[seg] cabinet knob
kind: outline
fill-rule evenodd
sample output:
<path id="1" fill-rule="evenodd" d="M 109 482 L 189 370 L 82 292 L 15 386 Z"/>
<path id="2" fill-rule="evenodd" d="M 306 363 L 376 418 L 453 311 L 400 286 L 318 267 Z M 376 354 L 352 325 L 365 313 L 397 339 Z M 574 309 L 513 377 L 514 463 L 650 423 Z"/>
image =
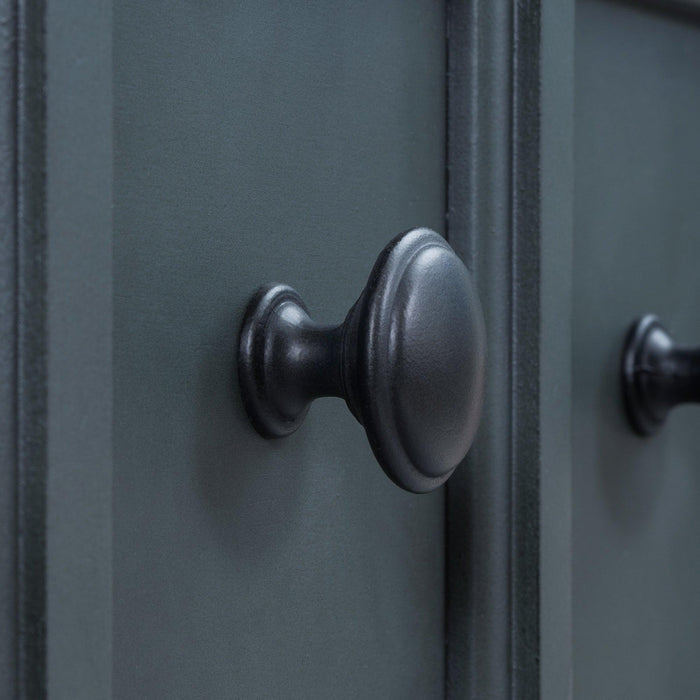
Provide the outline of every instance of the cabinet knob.
<path id="1" fill-rule="evenodd" d="M 428 492 L 443 484 L 466 455 L 478 426 L 484 394 L 486 341 L 482 310 L 470 273 L 445 240 L 429 228 L 417 228 L 398 236 L 384 248 L 373 268 L 368 283 L 340 326 L 322 326 L 312 321 L 300 296 L 289 286 L 278 284 L 265 286 L 252 296 L 245 313 L 239 337 L 238 373 L 243 402 L 254 428 L 266 438 L 287 436 L 300 426 L 313 399 L 323 396 L 342 397 L 365 430 L 375 456 L 387 475 L 399 486 L 413 492 Z"/>
<path id="2" fill-rule="evenodd" d="M 653 315 L 645 315 L 633 325 L 628 334 L 622 358 L 622 377 L 623 391 L 628 417 L 634 429 L 641 435 L 650 435 L 662 426 L 670 410 L 678 404 L 692 402 L 700 402 L 700 347 L 692 348 L 678 346 L 663 326 L 659 318 Z"/>

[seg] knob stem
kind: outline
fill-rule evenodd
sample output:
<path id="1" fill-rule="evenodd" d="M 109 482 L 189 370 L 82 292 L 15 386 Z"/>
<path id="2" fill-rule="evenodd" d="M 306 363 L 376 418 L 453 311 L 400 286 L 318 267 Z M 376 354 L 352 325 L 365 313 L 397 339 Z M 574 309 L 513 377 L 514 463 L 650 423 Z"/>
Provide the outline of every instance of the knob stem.
<path id="1" fill-rule="evenodd" d="M 700 348 L 680 347 L 672 350 L 669 356 L 664 379 L 667 384 L 666 393 L 671 407 L 683 403 L 695 403 L 700 402 Z"/>

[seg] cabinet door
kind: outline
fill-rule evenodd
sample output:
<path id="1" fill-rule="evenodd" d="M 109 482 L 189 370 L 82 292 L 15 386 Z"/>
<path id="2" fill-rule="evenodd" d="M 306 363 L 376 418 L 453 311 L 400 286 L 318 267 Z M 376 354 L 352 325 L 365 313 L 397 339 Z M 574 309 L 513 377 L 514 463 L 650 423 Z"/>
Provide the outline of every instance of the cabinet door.
<path id="1" fill-rule="evenodd" d="M 647 438 L 633 434 L 623 410 L 620 388 L 620 357 L 627 327 L 642 314 L 656 313 L 681 344 L 700 345 L 700 199 L 698 195 L 700 183 L 700 30 L 697 10 L 646 8 L 581 0 L 576 13 L 576 191 L 574 265 L 574 542 L 574 680 L 575 698 L 688 698 L 700 695 L 696 656 L 700 645 L 700 548 L 697 541 L 700 528 L 700 411 L 694 405 L 676 408 L 660 431 Z"/>
<path id="2" fill-rule="evenodd" d="M 24 698 L 329 698 L 561 698 L 570 688 L 570 401 L 571 129 L 573 3 L 453 2 L 390 0 L 337 3 L 97 0 L 0 0 L 0 91 L 1 205 L 11 235 L 0 240 L 0 443 L 0 587 L 0 695 Z M 319 323 L 339 323 L 364 285 L 378 252 L 395 235 L 417 225 L 440 231 L 474 274 L 487 321 L 488 365 L 484 414 L 475 446 L 444 489 L 420 497 L 399 490 L 379 469 L 362 428 L 339 399 L 318 399 L 298 432 L 282 440 L 264 440 L 251 428 L 239 396 L 235 365 L 238 332 L 249 295 L 262 283 L 294 285 Z"/>

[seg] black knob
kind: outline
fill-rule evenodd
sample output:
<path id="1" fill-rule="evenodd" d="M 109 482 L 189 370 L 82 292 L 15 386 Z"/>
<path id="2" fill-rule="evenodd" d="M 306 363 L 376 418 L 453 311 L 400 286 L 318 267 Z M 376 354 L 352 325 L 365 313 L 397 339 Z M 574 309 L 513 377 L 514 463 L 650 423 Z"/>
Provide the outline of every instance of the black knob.
<path id="1" fill-rule="evenodd" d="M 414 492 L 429 492 L 444 483 L 467 453 L 479 423 L 484 390 L 485 362 L 485 330 L 481 308 L 470 274 L 449 245 L 435 232 L 421 227 L 398 236 L 382 251 L 360 296 L 339 327 L 323 327 L 312 321 L 300 296 L 290 286 L 275 284 L 260 289 L 252 298 L 245 313 L 239 340 L 238 368 L 240 388 L 247 413 L 258 432 L 266 437 L 282 437 L 296 430 L 303 421 L 311 401 L 320 396 L 343 397 L 351 411 L 365 429 L 374 454 L 388 476 L 401 487 Z"/>
<path id="2" fill-rule="evenodd" d="M 650 435 L 663 425 L 669 411 L 679 403 L 700 402 L 700 348 L 678 347 L 655 315 L 645 315 L 633 325 L 628 334 L 622 358 L 622 378 L 624 398 L 628 416 L 633 427 L 640 435 Z"/>

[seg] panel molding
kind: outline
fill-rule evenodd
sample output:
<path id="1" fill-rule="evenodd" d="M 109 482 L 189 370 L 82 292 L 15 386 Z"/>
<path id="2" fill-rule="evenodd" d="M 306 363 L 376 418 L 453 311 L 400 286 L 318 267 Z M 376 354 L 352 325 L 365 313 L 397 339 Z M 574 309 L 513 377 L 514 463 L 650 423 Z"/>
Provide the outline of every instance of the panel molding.
<path id="1" fill-rule="evenodd" d="M 92 697 L 109 696 L 111 628 L 111 379 L 111 335 L 111 83 L 110 2 L 73 9 L 85 24 L 64 22 L 58 6 L 48 8 L 44 0 L 0 0 L 0 87 L 4 98 L 0 113 L 2 216 L 6 234 L 0 242 L 0 366 L 3 400 L 0 409 L 0 481 L 3 517 L 0 545 L 7 545 L 1 559 L 0 693 L 3 697 L 40 698 L 50 693 L 67 698 L 86 692 Z M 58 61 L 47 61 L 53 44 Z M 75 60 L 81 50 L 90 60 Z M 94 386 L 108 387 L 95 393 Z"/>
<path id="2" fill-rule="evenodd" d="M 448 5 L 448 239 L 475 274 L 485 310 L 489 340 L 489 368 L 484 416 L 477 440 L 464 465 L 448 484 L 447 688 L 450 697 L 565 698 L 570 691 L 571 645 L 570 600 L 570 350 L 570 275 L 572 230 L 573 64 L 573 2 L 545 8 L 537 2 L 476 1 Z"/>

